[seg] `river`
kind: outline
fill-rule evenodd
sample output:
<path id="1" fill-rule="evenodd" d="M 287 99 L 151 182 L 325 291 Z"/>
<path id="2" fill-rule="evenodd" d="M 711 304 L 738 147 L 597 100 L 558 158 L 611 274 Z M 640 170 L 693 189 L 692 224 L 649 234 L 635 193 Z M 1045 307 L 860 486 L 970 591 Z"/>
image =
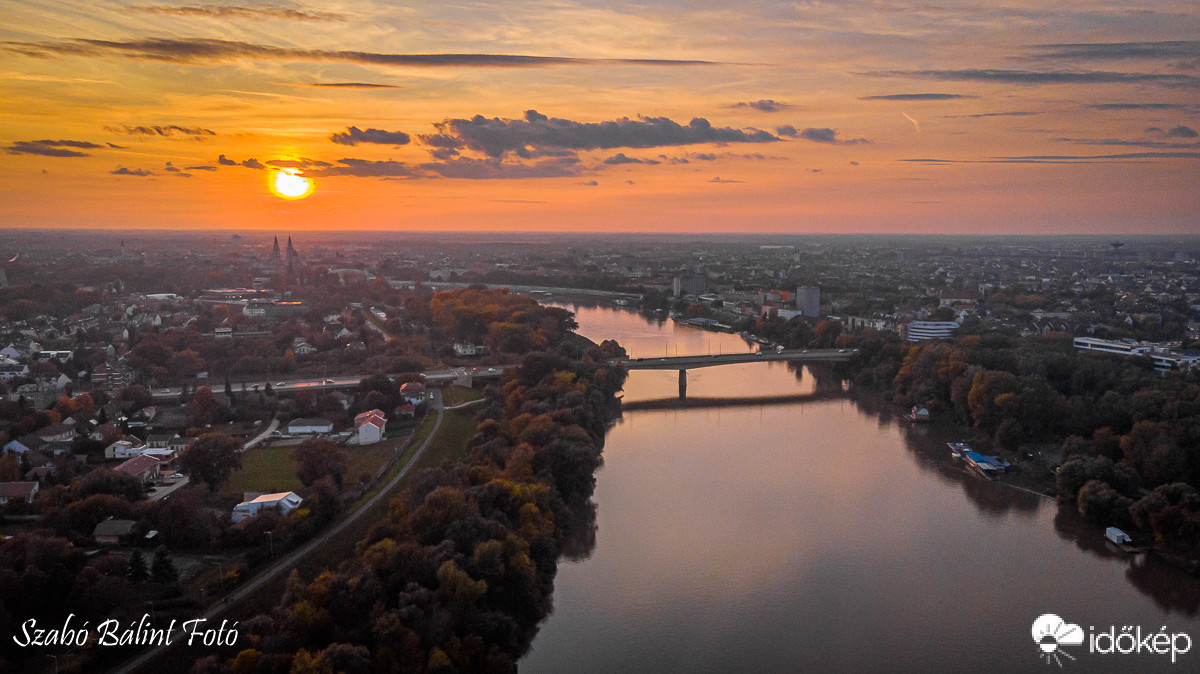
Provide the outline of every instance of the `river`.
<path id="1" fill-rule="evenodd" d="M 1042 614 L 1056 613 L 1089 635 L 1133 625 L 1149 632 L 1184 633 L 1197 643 L 1172 666 L 1169 654 L 1092 654 L 1088 641 L 1056 650 L 1065 671 L 1194 671 L 1200 661 L 1200 587 L 1196 581 L 1149 555 L 1129 555 L 1104 542 L 1101 530 L 1050 499 L 993 483 L 968 472 L 949 455 L 946 430 L 908 425 L 886 407 L 852 400 L 840 388 L 786 363 L 752 363 L 689 371 L 687 394 L 692 399 L 794 394 L 795 399 L 776 404 L 625 411 L 608 434 L 595 492 L 597 533 L 590 556 L 560 562 L 553 599 L 555 607 L 519 667 L 526 674 L 574 674 L 632 672 L 995 672 L 1059 670 L 1034 643 L 1030 625 Z M 634 357 L 751 351 L 741 337 L 648 320 L 630 311 L 569 305 L 577 314 L 580 333 L 596 341 L 616 338 Z M 676 372 L 633 371 L 625 385 L 624 402 L 676 398 Z"/>

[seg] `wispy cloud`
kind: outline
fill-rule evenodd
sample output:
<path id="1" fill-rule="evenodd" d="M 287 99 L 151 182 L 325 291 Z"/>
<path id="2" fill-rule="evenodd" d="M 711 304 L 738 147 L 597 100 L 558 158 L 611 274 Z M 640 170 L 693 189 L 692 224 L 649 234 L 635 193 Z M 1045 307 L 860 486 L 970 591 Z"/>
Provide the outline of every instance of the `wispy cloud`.
<path id="1" fill-rule="evenodd" d="M 110 171 L 111 174 L 116 175 L 143 177 L 153 176 L 155 173 L 146 169 L 132 169 L 125 167 L 118 167 L 116 170 Z"/>
<path id="2" fill-rule="evenodd" d="M 1044 52 L 1033 56 L 1039 59 L 1098 60 L 1165 59 L 1194 59 L 1200 56 L 1200 41 L 1152 41 L 1147 42 L 1095 43 L 1039 44 L 1036 48 Z"/>
<path id="3" fill-rule="evenodd" d="M 1140 152 L 1136 153 L 1112 154 L 1106 155 L 1042 155 L 999 157 L 965 160 L 934 158 L 914 158 L 898 159 L 902 162 L 938 164 L 1032 163 L 1084 163 L 1114 160 L 1118 161 L 1131 160 L 1162 159 L 1200 159 L 1200 152 Z"/>
<path id="4" fill-rule="evenodd" d="M 44 58 L 63 56 L 98 56 L 115 55 L 133 59 L 196 65 L 210 63 L 226 63 L 241 60 L 267 60 L 352 63 L 366 65 L 431 68 L 448 67 L 483 68 L 505 67 L 509 68 L 604 64 L 613 65 L 674 66 L 718 65 L 714 62 L 697 60 L 589 58 L 506 54 L 413 54 L 288 48 L 238 41 L 198 38 L 142 38 L 131 40 L 76 39 L 60 41 L 30 42 L 7 41 L 2 43 L 6 51 L 26 56 Z"/>
<path id="5" fill-rule="evenodd" d="M 253 6 L 221 5 L 187 6 L 153 5 L 137 6 L 122 8 L 124 12 L 180 16 L 192 18 L 201 17 L 222 19 L 243 18 L 260 20 L 267 19 L 282 19 L 302 21 L 341 22 L 346 20 L 345 16 L 336 13 L 307 11 L 270 4 Z"/>
<path id="6" fill-rule="evenodd" d="M 921 131 L 920 125 L 917 120 L 910 116 L 905 112 L 901 112 L 902 116 L 914 126 L 915 129 L 919 134 Z"/>
<path id="7" fill-rule="evenodd" d="M 1094 104 L 1086 106 L 1088 109 L 1108 111 L 1141 110 L 1192 110 L 1200 108 L 1197 104 L 1154 102 L 1146 102 L 1144 103 L 1116 103 Z"/>
<path id="8" fill-rule="evenodd" d="M 411 138 L 408 134 L 398 131 L 388 131 L 380 129 L 369 128 L 364 130 L 354 126 L 350 126 L 345 131 L 331 134 L 330 139 L 334 143 L 353 146 L 360 143 L 383 144 L 396 146 L 408 144 Z"/>
<path id="9" fill-rule="evenodd" d="M 1010 111 L 1008 112 L 1003 112 L 983 113 L 963 115 L 944 115 L 943 118 L 948 119 L 981 118 L 1002 117 L 1013 117 L 1032 116 L 1040 113 L 1032 111 Z"/>
<path id="10" fill-rule="evenodd" d="M 89 153 L 77 151 L 83 149 L 101 149 L 107 146 L 85 141 L 65 140 L 47 140 L 17 141 L 5 149 L 10 154 L 21 154 L 38 155 L 52 157 L 80 157 L 89 156 Z"/>
<path id="11" fill-rule="evenodd" d="M 729 179 L 722 179 L 721 177 L 717 176 L 707 182 L 713 183 L 724 184 L 732 184 L 745 183 L 741 180 Z"/>
<path id="12" fill-rule="evenodd" d="M 168 137 L 177 134 L 192 136 L 215 136 L 217 132 L 201 127 L 187 127 L 176 125 L 160 126 L 156 125 L 152 126 L 138 125 L 140 126 L 121 125 L 123 126 L 105 126 L 104 130 L 116 133 L 123 133 L 131 135 L 156 136 Z"/>
<path id="13" fill-rule="evenodd" d="M 1152 84 L 1172 88 L 1200 88 L 1200 77 L 1178 74 L 1114 72 L 1110 71 L 1072 71 L 1062 70 L 1040 71 L 1004 69 L 968 69 L 951 70 L 898 70 L 865 72 L 860 74 L 872 77 L 902 77 L 952 81 L 968 81 L 1028 85 L 1067 84 Z"/>
<path id="14" fill-rule="evenodd" d="M 366 90 L 377 89 L 404 89 L 405 87 L 387 84 L 358 82 L 328 82 L 306 83 L 289 83 L 280 82 L 273 83 L 281 86 L 315 88 L 342 89 L 362 89 Z"/>
<path id="15" fill-rule="evenodd" d="M 978 96 L 960 94 L 942 93 L 906 93 L 902 94 L 876 95 L 861 97 L 860 100 L 911 101 L 934 101 L 978 98 Z"/>
<path id="16" fill-rule="evenodd" d="M 793 107 L 789 104 L 769 99 L 762 99 L 762 100 L 747 102 L 739 102 L 726 106 L 733 109 L 754 109 L 762 112 L 773 113 L 781 111 Z"/>

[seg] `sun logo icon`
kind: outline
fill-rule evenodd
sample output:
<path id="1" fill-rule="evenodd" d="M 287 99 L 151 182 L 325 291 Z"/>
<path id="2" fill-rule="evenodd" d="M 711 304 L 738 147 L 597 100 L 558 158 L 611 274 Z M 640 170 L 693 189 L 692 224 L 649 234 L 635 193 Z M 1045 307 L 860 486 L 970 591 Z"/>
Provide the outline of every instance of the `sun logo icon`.
<path id="1" fill-rule="evenodd" d="M 1066 623 L 1062 618 L 1053 614 L 1044 614 L 1034 621 L 1032 628 L 1032 636 L 1039 649 L 1038 657 L 1044 659 L 1048 665 L 1053 661 L 1061 668 L 1062 662 L 1059 655 L 1075 661 L 1075 658 L 1063 650 L 1062 646 L 1077 646 L 1082 644 L 1084 640 L 1084 633 L 1079 625 Z"/>

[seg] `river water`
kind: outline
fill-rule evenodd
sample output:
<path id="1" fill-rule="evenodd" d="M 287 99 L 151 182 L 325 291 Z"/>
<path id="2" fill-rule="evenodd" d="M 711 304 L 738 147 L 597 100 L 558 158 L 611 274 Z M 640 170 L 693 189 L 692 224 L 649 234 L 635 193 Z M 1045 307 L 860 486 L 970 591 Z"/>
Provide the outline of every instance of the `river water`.
<path id="1" fill-rule="evenodd" d="M 793 396 L 771 404 L 657 409 L 678 395 L 676 372 L 631 371 L 623 399 L 644 408 L 625 412 L 608 434 L 594 498 L 597 508 L 595 547 L 584 559 L 561 561 L 554 591 L 555 607 L 519 668 L 526 674 L 575 674 L 629 672 L 994 672 L 1059 670 L 1034 643 L 1030 625 L 1042 614 L 1053 613 L 1080 626 L 1086 636 L 1128 626 L 1149 632 L 1184 633 L 1197 643 L 1172 666 L 1170 654 L 1092 654 L 1088 642 L 1057 649 L 1064 671 L 1196 671 L 1200 664 L 1200 588 L 1197 581 L 1147 555 L 1130 556 L 1105 543 L 1100 529 L 1046 498 L 987 481 L 968 472 L 949 455 L 947 430 L 908 425 L 886 407 L 850 399 L 837 384 L 785 363 L 752 363 L 689 371 L 688 399 Z M 752 351 L 741 337 L 644 319 L 635 313 L 610 308 L 567 306 L 577 312 L 580 333 L 596 341 L 615 338 L 636 357 Z"/>

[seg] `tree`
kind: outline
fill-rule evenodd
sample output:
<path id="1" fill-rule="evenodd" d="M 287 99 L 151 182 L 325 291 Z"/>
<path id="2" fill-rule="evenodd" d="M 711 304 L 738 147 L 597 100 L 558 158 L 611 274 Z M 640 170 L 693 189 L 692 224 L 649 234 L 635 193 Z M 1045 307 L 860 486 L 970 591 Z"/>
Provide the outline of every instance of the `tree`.
<path id="1" fill-rule="evenodd" d="M 132 583 L 139 584 L 150 577 L 145 559 L 140 549 L 134 549 L 129 559 L 127 573 L 127 575 Z"/>
<path id="2" fill-rule="evenodd" d="M 178 579 L 178 572 L 165 546 L 161 546 L 156 549 L 151 565 L 151 577 L 154 582 L 166 584 L 175 583 Z"/>
<path id="3" fill-rule="evenodd" d="M 181 457 L 180 464 L 183 470 L 205 482 L 210 492 L 214 492 L 226 481 L 233 470 L 241 468 L 241 443 L 229 435 L 214 433 L 201 436 Z"/>
<path id="4" fill-rule="evenodd" d="M 337 486 L 341 487 L 344 474 L 348 467 L 348 458 L 345 451 L 331 441 L 316 438 L 312 438 L 301 443 L 294 452 L 294 457 L 297 462 L 297 476 L 305 486 L 310 486 L 323 477 L 329 476 Z"/>

